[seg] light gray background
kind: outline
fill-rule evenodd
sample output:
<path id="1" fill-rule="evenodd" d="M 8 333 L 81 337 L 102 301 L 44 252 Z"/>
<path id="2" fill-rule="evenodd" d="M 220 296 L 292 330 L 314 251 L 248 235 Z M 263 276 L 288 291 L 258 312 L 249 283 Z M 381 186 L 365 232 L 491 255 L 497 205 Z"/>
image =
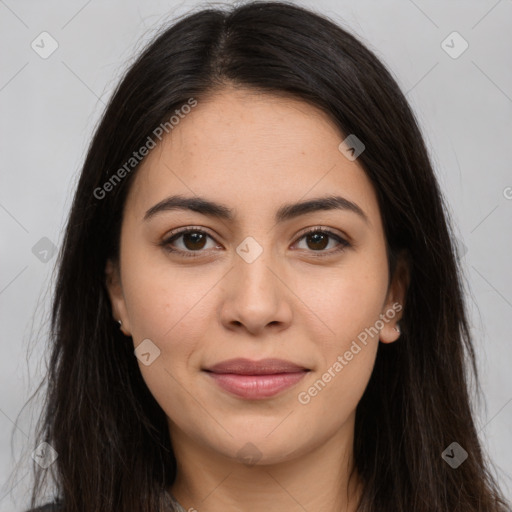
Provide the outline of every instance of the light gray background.
<path id="1" fill-rule="evenodd" d="M 33 246 L 44 236 L 59 246 L 76 179 L 93 130 L 117 80 L 137 50 L 164 23 L 196 6 L 198 2 L 148 1 L 30 1 L 0 0 L 1 54 L 0 58 L 1 152 L 0 224 L 2 233 L 0 279 L 0 309 L 3 341 L 0 371 L 0 511 L 22 510 L 30 479 L 28 475 L 33 447 L 31 430 L 39 412 L 40 401 L 18 414 L 44 373 L 43 354 L 46 323 L 42 323 L 49 308 L 49 287 L 55 256 L 45 264 L 32 253 Z M 512 174 L 511 170 L 512 102 L 512 1 L 360 1 L 313 0 L 297 2 L 323 12 L 360 37 L 371 47 L 395 75 L 418 117 L 457 230 L 465 270 L 472 327 L 475 334 L 484 395 L 478 414 L 479 431 L 509 498 L 512 493 L 512 342 L 509 323 L 512 316 L 512 276 L 510 269 L 512 246 Z M 440 43 L 455 30 L 470 44 L 462 55 L 455 60 L 444 51 Z M 45 30 L 58 42 L 58 49 L 45 60 L 31 48 L 31 44 Z M 20 461 L 20 470 L 13 476 L 13 466 Z"/>

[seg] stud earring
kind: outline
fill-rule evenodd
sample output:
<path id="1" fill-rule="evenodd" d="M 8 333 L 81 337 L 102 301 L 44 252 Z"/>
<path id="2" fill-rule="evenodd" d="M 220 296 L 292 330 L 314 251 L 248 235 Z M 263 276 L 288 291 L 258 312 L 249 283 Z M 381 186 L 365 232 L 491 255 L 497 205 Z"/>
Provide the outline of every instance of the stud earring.
<path id="1" fill-rule="evenodd" d="M 396 327 L 394 327 L 394 330 L 400 334 L 401 332 L 400 327 L 397 323 Z"/>
<path id="2" fill-rule="evenodd" d="M 120 328 L 122 325 L 122 321 L 121 320 L 117 320 L 117 321 L 119 325 Z"/>

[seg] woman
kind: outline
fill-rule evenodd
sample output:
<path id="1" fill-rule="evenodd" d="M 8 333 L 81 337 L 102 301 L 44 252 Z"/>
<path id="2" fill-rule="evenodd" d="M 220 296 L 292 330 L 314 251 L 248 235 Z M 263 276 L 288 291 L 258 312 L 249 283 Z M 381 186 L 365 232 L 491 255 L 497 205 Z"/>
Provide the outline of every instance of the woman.
<path id="1" fill-rule="evenodd" d="M 291 4 L 268 2 L 247 4 L 226 10 L 206 9 L 187 16 L 160 34 L 129 69 L 114 94 L 95 133 L 80 178 L 61 251 L 52 318 L 52 350 L 47 406 L 39 434 L 41 444 L 31 507 L 36 507 L 47 468 L 52 471 L 58 494 L 56 510 L 77 511 L 234 510 L 307 510 L 357 512 L 504 512 L 507 507 L 487 467 L 471 411 L 466 370 L 476 370 L 454 247 L 439 189 L 417 122 L 389 71 L 356 38 L 323 17 Z"/>

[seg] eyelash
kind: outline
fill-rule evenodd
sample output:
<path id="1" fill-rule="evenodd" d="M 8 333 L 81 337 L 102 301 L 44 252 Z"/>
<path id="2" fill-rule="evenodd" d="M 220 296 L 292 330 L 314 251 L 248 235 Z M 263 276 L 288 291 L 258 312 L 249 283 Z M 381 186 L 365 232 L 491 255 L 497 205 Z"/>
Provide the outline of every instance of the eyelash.
<path id="1" fill-rule="evenodd" d="M 351 246 L 349 242 L 335 233 L 327 229 L 319 227 L 312 227 L 305 232 L 296 240 L 295 244 L 309 235 L 319 233 L 323 234 L 335 239 L 340 245 L 335 250 L 327 251 L 310 251 L 314 253 L 314 257 L 322 258 L 323 257 L 331 256 L 340 252 Z M 199 228 L 189 227 L 174 233 L 158 244 L 163 247 L 167 251 L 171 253 L 178 253 L 183 256 L 193 258 L 200 257 L 204 251 L 203 250 L 193 251 L 184 251 L 180 249 L 175 249 L 171 247 L 171 243 L 183 235 L 191 233 L 199 233 L 204 234 L 213 239 L 211 235 L 205 231 Z"/>

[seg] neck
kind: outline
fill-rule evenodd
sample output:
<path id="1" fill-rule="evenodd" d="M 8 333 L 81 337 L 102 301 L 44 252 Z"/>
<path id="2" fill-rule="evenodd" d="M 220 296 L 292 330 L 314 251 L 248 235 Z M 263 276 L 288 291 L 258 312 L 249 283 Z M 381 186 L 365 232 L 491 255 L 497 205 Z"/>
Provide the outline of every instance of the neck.
<path id="1" fill-rule="evenodd" d="M 271 512 L 315 510 L 326 512 L 355 512 L 361 494 L 362 484 L 354 468 L 353 457 L 353 418 L 337 432 L 316 446 L 280 462 L 245 464 L 196 443 L 182 431 L 171 425 L 171 437 L 177 464 L 177 477 L 170 490 L 185 510 L 204 512 L 219 512 L 227 510 L 242 510 L 246 512 Z"/>

